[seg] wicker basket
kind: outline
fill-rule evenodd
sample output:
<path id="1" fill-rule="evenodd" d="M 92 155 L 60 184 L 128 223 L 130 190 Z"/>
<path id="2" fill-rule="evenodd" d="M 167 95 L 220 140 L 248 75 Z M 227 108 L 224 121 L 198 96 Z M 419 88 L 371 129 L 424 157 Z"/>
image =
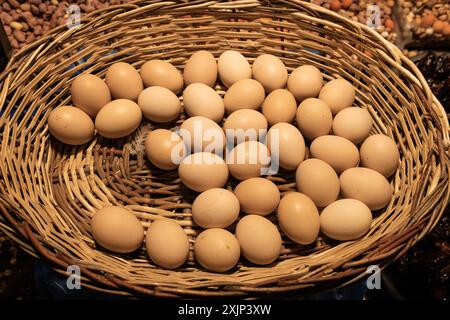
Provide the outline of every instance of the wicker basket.
<path id="1" fill-rule="evenodd" d="M 85 16 L 79 28 L 59 27 L 15 55 L 0 77 L 1 91 L 0 228 L 30 254 L 49 260 L 58 272 L 66 275 L 69 264 L 81 267 L 82 286 L 120 295 L 148 295 L 166 297 L 254 296 L 291 291 L 313 291 L 347 284 L 367 276 L 367 267 L 376 264 L 381 268 L 402 255 L 436 225 L 449 199 L 449 125 L 444 109 L 433 95 L 421 73 L 397 48 L 367 26 L 351 21 L 323 8 L 301 1 L 202 1 L 164 2 L 137 0 L 129 4 L 109 7 Z M 356 105 L 368 110 L 375 120 L 373 131 L 389 135 L 397 141 L 401 154 L 401 164 L 393 179 L 394 196 L 387 208 L 376 213 L 370 231 L 362 240 L 338 243 L 322 237 L 312 246 L 301 246 L 284 239 L 282 254 L 276 262 L 266 267 L 256 267 L 243 260 L 231 272 L 224 274 L 211 273 L 199 268 L 191 253 L 188 262 L 180 270 L 162 270 L 149 262 L 144 249 L 130 255 L 111 254 L 96 247 L 89 230 L 90 220 L 94 212 L 106 203 L 128 206 L 147 228 L 153 220 L 168 216 L 184 227 L 192 244 L 200 229 L 192 223 L 190 208 L 194 195 L 183 187 L 176 172 L 163 172 L 150 165 L 142 151 L 143 139 L 153 125 L 146 123 L 131 137 L 117 141 L 98 138 L 86 146 L 72 148 L 59 143 L 50 136 L 46 123 L 49 112 L 57 106 L 71 103 L 69 89 L 72 80 L 81 70 L 104 76 L 108 66 L 117 61 L 130 62 L 138 68 L 147 60 L 156 58 L 168 60 L 181 68 L 191 53 L 201 49 L 209 50 L 217 57 L 225 49 L 237 49 L 251 60 L 264 52 L 280 56 L 290 70 L 301 64 L 313 64 L 322 70 L 325 78 L 344 77 L 357 87 Z M 281 173 L 270 178 L 283 192 L 296 189 L 292 174 Z M 217 90 L 223 95 L 223 88 L 218 85 Z"/>

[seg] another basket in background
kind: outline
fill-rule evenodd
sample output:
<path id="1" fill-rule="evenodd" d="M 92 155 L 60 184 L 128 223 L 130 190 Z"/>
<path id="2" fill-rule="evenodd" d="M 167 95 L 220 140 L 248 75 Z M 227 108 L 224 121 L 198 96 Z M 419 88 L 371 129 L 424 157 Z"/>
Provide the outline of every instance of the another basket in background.
<path id="1" fill-rule="evenodd" d="M 449 200 L 449 125 L 444 109 L 433 95 L 421 73 L 398 49 L 370 28 L 315 5 L 301 1 L 259 1 L 255 0 L 167 2 L 137 0 L 129 4 L 108 7 L 86 16 L 78 28 L 59 27 L 15 55 L 0 77 L 0 131 L 1 137 L 0 162 L 0 228 L 31 254 L 50 260 L 58 272 L 66 274 L 68 265 L 80 266 L 82 286 L 121 295 L 141 294 L 164 297 L 193 296 L 250 296 L 291 291 L 315 291 L 334 286 L 341 286 L 365 277 L 368 266 L 376 264 L 381 268 L 402 255 L 435 226 Z M 226 49 L 238 50 L 251 60 L 263 53 L 270 53 L 282 58 L 289 71 L 304 63 L 319 67 L 326 80 L 341 76 L 353 83 L 357 90 L 356 105 L 368 110 L 374 119 L 374 131 L 394 137 L 401 154 L 401 163 L 393 179 L 394 197 L 386 208 L 376 213 L 369 233 L 360 240 L 338 243 L 320 237 L 315 245 L 301 246 L 284 239 L 282 254 L 272 266 L 256 267 L 243 260 L 230 272 L 223 274 L 207 272 L 195 262 L 191 253 L 188 263 L 178 270 L 164 270 L 150 264 L 144 249 L 129 255 L 112 254 L 95 246 L 89 230 L 90 220 L 94 212 L 106 204 L 128 206 L 146 227 L 155 219 L 168 216 L 183 227 L 193 243 L 200 229 L 192 223 L 190 209 L 194 195 L 182 185 L 176 172 L 163 172 L 150 165 L 143 151 L 143 139 L 152 126 L 146 121 L 132 137 L 116 141 L 97 138 L 85 147 L 68 147 L 51 138 L 47 126 L 47 118 L 52 108 L 70 103 L 70 85 L 76 75 L 85 71 L 104 77 L 106 70 L 113 62 L 126 61 L 138 68 L 149 59 L 166 59 L 180 68 L 192 53 L 202 48 L 217 56 Z M 292 174 L 281 173 L 271 178 L 282 192 L 296 190 Z M 224 89 L 219 83 L 216 88 L 222 95 Z M 185 119 L 183 114 L 177 125 Z"/>

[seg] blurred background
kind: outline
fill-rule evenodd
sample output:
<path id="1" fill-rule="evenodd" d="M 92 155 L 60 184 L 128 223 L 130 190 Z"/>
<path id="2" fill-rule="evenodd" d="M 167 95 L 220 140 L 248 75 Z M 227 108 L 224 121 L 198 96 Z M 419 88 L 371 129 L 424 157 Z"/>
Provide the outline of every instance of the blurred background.
<path id="1" fill-rule="evenodd" d="M 396 45 L 415 62 L 426 78 L 432 90 L 441 102 L 449 114 L 450 106 L 450 0 L 425 0 L 421 1 L 393 0 L 382 1 L 362 0 L 312 0 L 309 1 L 332 10 L 344 16 L 372 27 L 383 37 Z M 401 259 L 382 272 L 382 290 L 368 290 L 363 281 L 347 288 L 325 292 L 321 294 L 304 297 L 289 296 L 293 298 L 312 299 L 367 299 L 371 300 L 400 299 L 425 299 L 448 300 L 450 296 L 450 223 L 448 208 L 437 227 Z M 45 36 L 49 30 L 65 24 L 70 15 L 71 5 L 76 5 L 82 17 L 90 12 L 109 6 L 132 2 L 132 0 L 75 0 L 71 1 L 51 0 L 0 0 L 0 42 L 1 46 L 0 71 L 11 54 Z M 65 299 L 85 297 L 100 297 L 94 293 L 84 291 L 75 295 L 66 292 L 60 282 L 65 281 L 52 272 L 51 268 L 43 262 L 37 260 L 17 247 L 13 241 L 0 231 L 0 299 Z"/>

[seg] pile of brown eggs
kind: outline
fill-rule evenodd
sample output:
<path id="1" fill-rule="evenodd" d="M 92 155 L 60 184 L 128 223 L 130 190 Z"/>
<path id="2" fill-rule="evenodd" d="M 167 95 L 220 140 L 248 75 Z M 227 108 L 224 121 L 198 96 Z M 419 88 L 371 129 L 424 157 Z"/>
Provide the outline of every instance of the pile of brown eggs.
<path id="1" fill-rule="evenodd" d="M 354 105 L 356 90 L 349 81 L 339 78 L 324 83 L 323 75 L 317 67 L 310 65 L 299 66 L 289 74 L 282 60 L 270 54 L 259 55 L 251 64 L 240 52 L 230 50 L 222 53 L 217 61 L 208 51 L 198 51 L 187 60 L 182 73 L 170 63 L 162 60 L 152 60 L 143 64 L 139 72 L 130 64 L 122 62 L 112 64 L 107 70 L 105 80 L 91 74 L 81 74 L 72 82 L 71 91 L 73 106 L 61 106 L 50 112 L 47 125 L 55 138 L 66 144 L 79 145 L 89 142 L 96 133 L 106 138 L 117 139 L 131 135 L 141 124 L 142 116 L 157 127 L 159 123 L 176 123 L 183 108 L 188 118 L 174 130 L 158 128 L 148 133 L 145 143 L 145 149 L 151 164 L 162 170 L 177 170 L 181 181 L 190 189 L 199 193 L 192 205 L 192 217 L 195 224 L 204 229 L 196 238 L 194 245 L 195 258 L 206 270 L 224 272 L 234 268 L 242 255 L 253 264 L 268 265 L 279 257 L 282 247 L 281 231 L 291 240 L 302 245 L 313 244 L 320 234 L 339 241 L 355 240 L 367 234 L 372 222 L 372 211 L 382 209 L 391 202 L 392 188 L 388 179 L 399 166 L 399 152 L 395 142 L 386 135 L 372 134 L 373 120 L 369 112 Z M 180 267 L 186 262 L 190 248 L 188 236 L 177 222 L 162 217 L 151 224 L 146 233 L 136 216 L 125 207 L 106 206 L 93 215 L 91 225 L 92 236 L 103 248 L 120 253 L 128 253 L 140 248 L 145 238 L 147 253 L 154 264 L 169 269 Z M 280 168 L 295 175 L 297 192 L 288 192 L 282 198 L 277 185 L 263 176 L 276 174 Z M 224 188 L 231 176 L 239 182 L 233 191 Z M 215 88 L 218 77 L 227 90 L 223 96 Z M 278 227 L 265 216 L 277 214 Z"/>

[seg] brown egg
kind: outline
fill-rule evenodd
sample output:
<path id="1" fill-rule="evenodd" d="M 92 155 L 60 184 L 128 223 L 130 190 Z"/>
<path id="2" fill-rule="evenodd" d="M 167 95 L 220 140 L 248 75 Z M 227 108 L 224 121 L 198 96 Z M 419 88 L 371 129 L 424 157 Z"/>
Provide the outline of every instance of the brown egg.
<path id="1" fill-rule="evenodd" d="M 203 231 L 199 234 L 194 245 L 195 258 L 204 268 L 214 272 L 225 272 L 233 268 L 238 263 L 240 255 L 240 246 L 235 236 L 227 230 L 216 228 Z"/>
<path id="2" fill-rule="evenodd" d="M 267 135 L 267 145 L 271 154 L 272 158 L 278 158 L 280 167 L 281 167 L 287 170 L 295 170 L 304 159 L 305 155 L 305 143 L 303 137 L 298 129 L 294 126 L 288 123 L 277 123 L 271 127 Z"/>
<path id="3" fill-rule="evenodd" d="M 329 106 L 331 110 L 333 115 L 344 109 L 352 106 L 355 99 L 355 89 L 351 83 L 344 79 L 334 79 L 325 84 L 321 90 L 319 95 L 319 99 L 323 101 Z"/>
<path id="4" fill-rule="evenodd" d="M 315 159 L 308 159 L 302 162 L 297 169 L 296 174 L 296 183 L 298 191 L 306 195 L 313 200 L 317 207 L 324 207 L 336 200 L 339 196 L 340 186 L 339 178 L 333 168 L 325 162 L 319 159 Z"/>
<path id="5" fill-rule="evenodd" d="M 51 111 L 48 120 L 48 126 L 49 130 L 55 138 L 64 143 L 71 145 L 81 145 L 86 143 L 93 139 L 94 135 L 94 123 L 88 114 L 77 108 L 72 106 L 62 106 L 56 108 Z"/>
<path id="6" fill-rule="evenodd" d="M 351 107 L 342 110 L 336 115 L 333 121 L 333 132 L 335 135 L 343 137 L 349 140 L 355 144 L 358 144 L 364 141 L 369 135 L 372 128 L 373 122 L 372 118 L 368 111 L 364 109 L 357 107 Z"/>
<path id="7" fill-rule="evenodd" d="M 316 241 L 320 230 L 320 221 L 318 209 L 313 201 L 307 196 L 298 192 L 290 192 L 282 198 L 278 207 L 277 214 L 279 224 L 284 233 L 294 242 L 304 245 L 310 244 Z"/>
<path id="8" fill-rule="evenodd" d="M 267 121 L 263 115 L 259 112 L 255 110 L 249 109 L 240 109 L 230 114 L 225 121 L 223 126 L 227 139 L 227 141 L 240 143 L 245 141 L 252 140 L 257 140 L 261 137 L 265 136 L 268 126 Z"/>
<path id="9" fill-rule="evenodd" d="M 176 169 L 183 158 L 186 152 L 184 144 L 181 138 L 173 132 L 165 129 L 157 129 L 148 133 L 145 143 L 145 149 L 148 157 L 152 164 L 161 169 L 166 170 L 171 170 Z"/>
<path id="10" fill-rule="evenodd" d="M 184 121 L 180 128 L 180 135 L 186 145 L 191 151 L 196 152 L 205 151 L 217 153 L 223 152 L 224 147 L 226 142 L 225 135 L 221 127 L 217 123 L 210 119 L 199 116 L 192 117 Z"/>
<path id="11" fill-rule="evenodd" d="M 290 92 L 294 95 L 298 102 L 308 98 L 313 98 L 317 97 L 323 85 L 323 79 L 322 75 L 320 71 L 317 67 L 310 65 L 304 65 L 299 67 L 292 71 L 288 78 L 287 87 Z"/>
<path id="12" fill-rule="evenodd" d="M 149 258 L 157 265 L 166 269 L 174 269 L 179 267 L 184 264 L 188 257 L 189 251 L 189 241 L 187 235 L 181 226 L 172 220 L 166 219 L 161 219 L 153 222 L 147 230 L 146 239 L 146 247 Z"/>
<path id="13" fill-rule="evenodd" d="M 342 137 L 331 135 L 325 135 L 317 138 L 311 143 L 310 148 L 311 155 L 326 162 L 339 174 L 348 168 L 355 167 L 358 165 L 360 159 L 358 150 L 352 142 Z"/>
<path id="14" fill-rule="evenodd" d="M 235 178 L 239 180 L 243 180 L 259 176 L 265 174 L 270 164 L 270 153 L 267 147 L 262 143 L 255 141 L 247 141 L 239 144 L 228 153 L 226 158 L 230 174 Z"/>
<path id="15" fill-rule="evenodd" d="M 318 137 L 329 134 L 331 130 L 333 119 L 331 111 L 327 104 L 321 100 L 314 98 L 308 98 L 303 101 L 299 106 L 296 113 L 296 120 L 297 126 L 301 132 L 308 140 L 312 141 Z"/>
<path id="16" fill-rule="evenodd" d="M 188 85 L 183 92 L 183 98 L 184 108 L 188 115 L 192 117 L 195 116 L 200 116 L 208 118 L 216 122 L 220 122 L 223 118 L 225 110 L 223 101 L 219 94 L 213 89 L 205 84 L 199 83 L 193 83 Z"/>
<path id="17" fill-rule="evenodd" d="M 127 253 L 132 252 L 141 247 L 144 236 L 144 229 L 139 221 L 133 213 L 123 207 L 113 206 L 105 206 L 94 214 L 91 221 L 91 233 L 96 242 L 106 249 L 119 253 Z"/>
<path id="18" fill-rule="evenodd" d="M 140 73 L 143 83 L 145 87 L 158 86 L 166 88 L 175 93 L 179 93 L 182 89 L 184 85 L 183 77 L 178 69 L 169 62 L 155 59 L 148 61 L 142 65 Z"/>
<path id="19" fill-rule="evenodd" d="M 280 254 L 282 247 L 282 241 L 281 236 L 276 226 L 266 218 L 259 215 L 247 215 L 239 221 L 236 227 L 236 236 L 240 245 L 241 251 L 245 258 L 251 262 L 260 265 L 266 265 L 275 261 Z"/>
<path id="20" fill-rule="evenodd" d="M 100 109 L 105 105 L 111 101 L 111 95 L 108 87 L 102 79 L 95 75 L 89 74 L 83 74 L 76 77 L 71 86 L 71 95 L 72 101 L 74 105 L 82 110 L 92 117 L 95 117 Z"/>
<path id="21" fill-rule="evenodd" d="M 138 98 L 138 104 L 142 111 L 144 117 L 154 122 L 163 123 L 174 121 L 178 118 L 181 110 L 181 104 L 177 96 L 173 92 L 166 88 L 159 86 L 153 86 L 145 89 L 141 92 Z"/>
<path id="22" fill-rule="evenodd" d="M 246 58 L 240 53 L 236 51 L 232 50 L 227 50 L 221 54 L 218 60 L 218 68 L 219 76 L 223 84 L 227 87 L 231 87 L 233 84 L 242 79 L 251 79 L 252 73 L 250 65 Z"/>
<path id="23" fill-rule="evenodd" d="M 377 171 L 386 177 L 391 176 L 396 171 L 399 164 L 400 156 L 396 143 L 389 137 L 381 134 L 377 134 L 369 137 L 365 140 L 360 149 L 361 165 L 363 166 Z"/>
<path id="24" fill-rule="evenodd" d="M 264 100 L 265 96 L 264 88 L 258 81 L 251 79 L 246 79 L 246 78 L 237 81 L 229 88 L 225 94 L 224 99 L 224 103 L 225 109 L 228 114 L 240 109 L 252 109 L 256 110 L 259 109 Z"/>
<path id="25" fill-rule="evenodd" d="M 217 63 L 214 57 L 210 52 L 203 50 L 194 53 L 187 61 L 185 65 L 183 73 L 184 81 L 186 86 L 192 83 L 202 83 L 214 88 L 217 78 L 218 70 Z"/>
<path id="26" fill-rule="evenodd" d="M 245 180 L 239 183 L 234 190 L 235 195 L 239 200 L 241 211 L 248 214 L 255 214 L 265 216 L 275 211 L 280 201 L 280 193 L 276 185 L 271 181 L 264 178 L 257 177 Z"/>
<path id="27" fill-rule="evenodd" d="M 372 214 L 369 208 L 361 201 L 353 199 L 342 199 L 334 202 L 324 208 L 320 216 L 321 231 L 327 236 L 333 239 L 343 241 L 355 240 L 361 237 L 368 232 L 372 221 Z"/>
<path id="28" fill-rule="evenodd" d="M 253 63 L 252 68 L 253 78 L 261 83 L 264 87 L 266 92 L 270 92 L 276 89 L 284 88 L 286 84 L 288 77 L 288 73 L 286 68 L 283 62 L 279 58 L 274 56 L 270 54 L 262 54 L 255 59 Z"/>
<path id="29" fill-rule="evenodd" d="M 111 65 L 108 69 L 106 75 L 106 83 L 114 99 L 127 99 L 135 101 L 137 100 L 139 95 L 143 89 L 143 83 L 138 71 L 131 65 L 127 63 L 122 62 L 118 62 Z"/>
<path id="30" fill-rule="evenodd" d="M 184 159 L 181 163 L 178 169 L 179 176 L 182 182 L 190 189 L 198 192 L 202 192 L 214 188 L 220 188 L 224 186 L 228 179 L 228 168 L 224 160 L 216 154 L 205 152 L 200 152 L 192 154 Z"/>
<path id="31" fill-rule="evenodd" d="M 295 98 L 288 90 L 284 89 L 276 89 L 267 95 L 262 105 L 262 112 L 268 121 L 269 125 L 273 125 L 277 123 L 289 123 L 293 121 L 297 108 L 297 104 Z"/>
<path id="32" fill-rule="evenodd" d="M 99 134 L 104 137 L 114 139 L 126 137 L 135 131 L 139 127 L 142 117 L 142 113 L 140 107 L 133 101 L 125 99 L 119 99 L 111 101 L 100 110 L 95 119 L 95 127 Z"/>
<path id="33" fill-rule="evenodd" d="M 195 199 L 192 205 L 192 218 L 196 224 L 203 228 L 226 228 L 237 220 L 240 210 L 240 206 L 238 198 L 231 191 L 221 188 L 214 188 L 203 192 Z"/>
<path id="34" fill-rule="evenodd" d="M 386 178 L 376 171 L 368 168 L 357 167 L 348 169 L 340 175 L 340 183 L 342 196 L 345 198 L 350 198 L 362 201 L 364 203 L 372 210 L 377 210 L 386 206 L 390 201 L 392 197 L 392 190 Z"/>

